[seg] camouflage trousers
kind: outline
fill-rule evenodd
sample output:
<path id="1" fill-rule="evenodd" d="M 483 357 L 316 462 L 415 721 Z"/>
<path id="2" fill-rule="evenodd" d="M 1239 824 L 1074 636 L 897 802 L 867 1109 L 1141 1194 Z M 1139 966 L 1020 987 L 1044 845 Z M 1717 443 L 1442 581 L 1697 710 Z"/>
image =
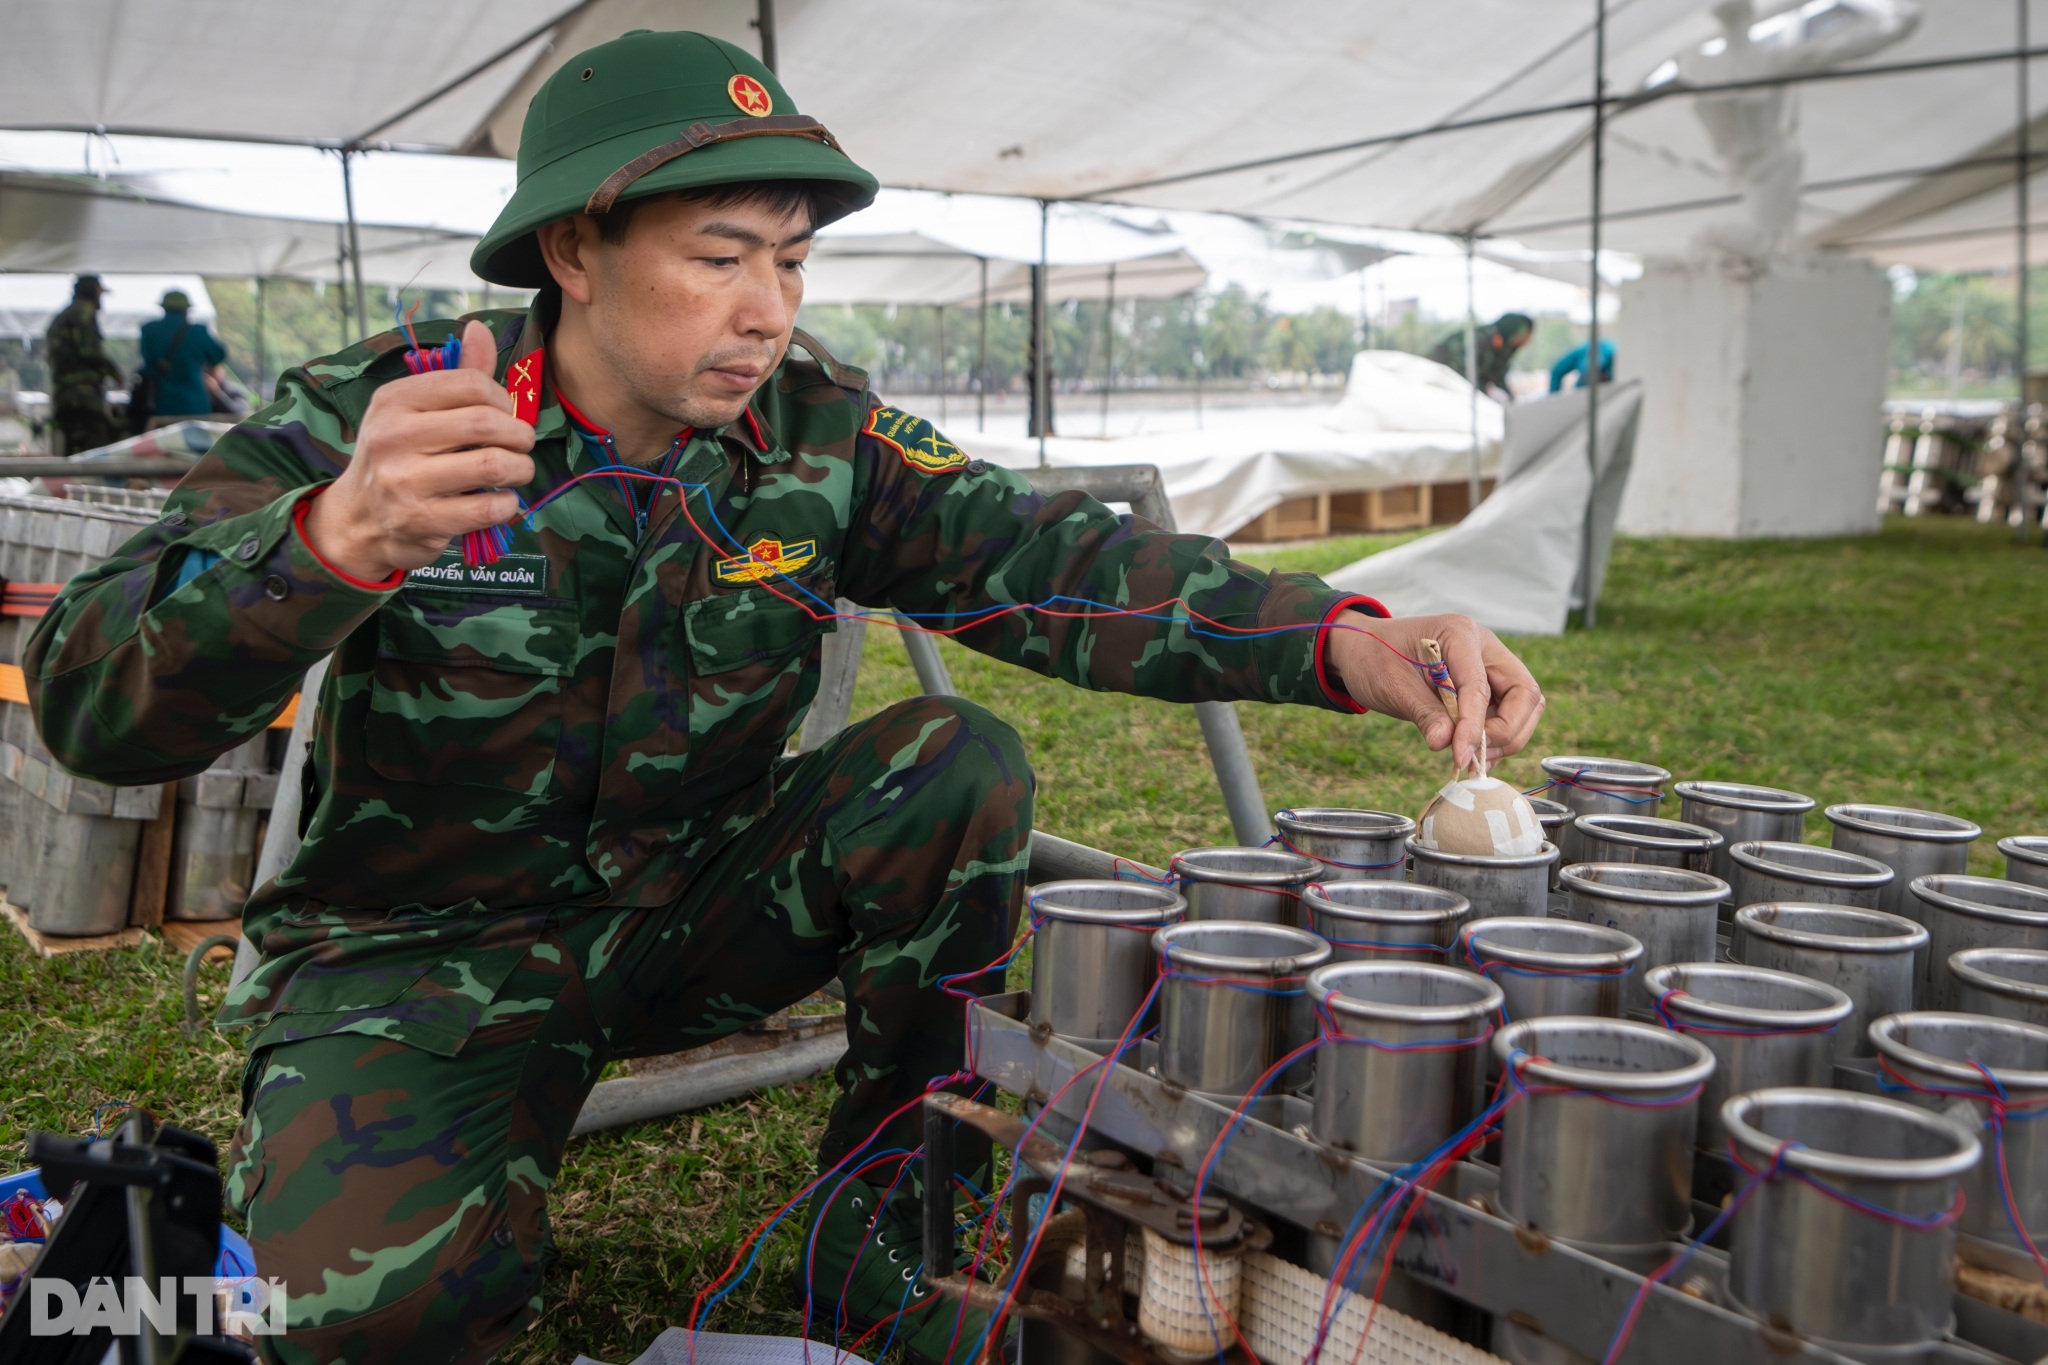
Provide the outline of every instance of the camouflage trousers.
<path id="1" fill-rule="evenodd" d="M 118 429 L 102 398 L 90 404 L 60 404 L 53 410 L 52 423 L 64 436 L 64 454 L 71 455 L 106 446 L 120 439 L 125 433 Z"/>
<path id="2" fill-rule="evenodd" d="M 265 1359 L 285 1363 L 486 1361 L 534 1317 L 541 1274 L 554 1257 L 545 1207 L 576 1113 L 607 1060 L 677 1051 L 718 1039 L 802 998 L 836 976 L 846 988 L 848 1048 L 820 1157 L 827 1164 L 864 1139 L 886 1115 L 962 1063 L 962 1005 L 939 990 L 939 979 L 988 966 L 1010 943 L 1022 894 L 1034 783 L 1017 734 L 984 709 L 959 699 L 926 697 L 894 706 L 778 769 L 773 811 L 715 854 L 677 902 L 657 909 L 560 910 L 456 1056 L 445 1057 L 353 1032 L 274 1044 L 252 1055 L 228 1178 L 229 1202 L 246 1215 L 261 1274 L 282 1278 L 289 1294 L 286 1334 L 263 1338 Z M 914 1147 L 917 1109 L 891 1128 Z"/>

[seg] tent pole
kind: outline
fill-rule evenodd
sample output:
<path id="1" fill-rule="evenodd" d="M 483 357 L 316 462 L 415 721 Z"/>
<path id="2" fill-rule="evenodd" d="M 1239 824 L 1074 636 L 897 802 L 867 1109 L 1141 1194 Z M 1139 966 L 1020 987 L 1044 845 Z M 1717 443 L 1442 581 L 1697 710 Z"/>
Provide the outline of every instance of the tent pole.
<path id="1" fill-rule="evenodd" d="M 2017 495 L 2025 482 L 2024 454 L 2026 414 L 2029 398 L 2027 381 L 2030 352 L 2029 304 L 2031 299 L 2029 258 L 2030 205 L 2028 180 L 2031 172 L 2029 67 L 2026 53 L 2030 36 L 2029 0 L 2016 0 L 2017 32 L 2016 82 L 2017 122 L 2015 181 L 2016 205 L 2017 381 L 2020 429 L 2014 451 L 2015 505 L 2018 511 L 2015 521 L 2015 539 L 2023 544 L 2030 537 L 2024 513 L 2025 499 Z"/>
<path id="2" fill-rule="evenodd" d="M 948 420 L 946 388 L 945 334 L 944 329 L 944 304 L 934 304 L 936 338 L 935 361 L 935 380 L 937 388 L 940 413 L 942 424 Z"/>
<path id="3" fill-rule="evenodd" d="M 1477 508 L 1481 494 L 1481 455 L 1479 437 L 1479 382 L 1477 366 L 1476 292 L 1474 274 L 1475 237 L 1468 233 L 1465 238 L 1465 254 L 1467 297 L 1466 338 L 1466 376 L 1469 384 L 1470 456 L 1468 482 L 1468 515 Z"/>
<path id="4" fill-rule="evenodd" d="M 348 254 L 350 260 L 357 328 L 364 336 L 368 336 L 366 299 L 362 274 L 359 229 L 352 184 L 351 158 L 355 153 L 348 147 L 340 151 L 348 238 Z"/>
<path id="5" fill-rule="evenodd" d="M 757 0 L 757 18 L 755 23 L 760 35 L 761 60 L 771 73 L 777 73 L 777 38 L 773 0 Z"/>
<path id="6" fill-rule="evenodd" d="M 1031 332 L 1032 336 L 1034 413 L 1040 468 L 1048 465 L 1046 440 L 1051 424 L 1047 317 L 1049 213 L 1051 201 L 1041 200 L 1041 227 L 1039 260 L 1034 267 L 1033 280 Z"/>
<path id="7" fill-rule="evenodd" d="M 1589 318 L 1587 362 L 1587 456 L 1589 464 L 1589 488 L 1587 510 L 1582 532 L 1580 579 L 1583 599 L 1582 624 L 1589 629 L 1597 625 L 1597 605 L 1592 571 L 1594 562 L 1593 511 L 1600 469 L 1598 455 L 1598 423 L 1601 367 L 1600 354 L 1600 325 L 1601 279 L 1598 267 L 1602 241 L 1605 111 L 1604 63 L 1607 19 L 1607 0 L 1596 0 L 1596 15 L 1593 81 L 1590 209 Z"/>
<path id="8" fill-rule="evenodd" d="M 345 349 L 348 343 L 349 321 L 348 291 L 346 277 L 347 254 L 343 226 L 337 223 L 336 294 L 340 338 L 336 350 Z"/>
<path id="9" fill-rule="evenodd" d="M 266 280 L 259 275 L 255 281 L 255 370 L 254 381 L 256 385 L 258 398 L 269 389 L 266 379 L 268 364 L 266 338 Z"/>
<path id="10" fill-rule="evenodd" d="M 1113 318 L 1115 302 L 1114 288 L 1116 275 L 1116 266 L 1113 261 L 1108 267 L 1106 303 L 1104 323 L 1105 374 L 1101 408 L 1101 434 L 1106 437 L 1111 394 L 1114 379 L 1113 334 Z"/>
<path id="11" fill-rule="evenodd" d="M 977 431 L 985 431 L 986 400 L 989 378 L 987 354 L 988 300 L 988 262 L 985 257 L 980 259 L 980 298 L 978 319 L 977 366 Z"/>

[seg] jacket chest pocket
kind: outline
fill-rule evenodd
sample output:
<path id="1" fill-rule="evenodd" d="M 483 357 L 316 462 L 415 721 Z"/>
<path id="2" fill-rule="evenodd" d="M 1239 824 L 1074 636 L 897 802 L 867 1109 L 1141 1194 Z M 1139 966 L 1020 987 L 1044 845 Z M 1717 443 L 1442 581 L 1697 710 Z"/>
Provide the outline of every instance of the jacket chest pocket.
<path id="1" fill-rule="evenodd" d="M 691 690 L 689 717 L 693 769 L 730 759 L 736 749 L 761 749 L 771 756 L 780 749 L 790 723 L 816 692 L 816 670 L 808 667 L 819 634 L 834 628 L 832 620 L 818 621 L 794 603 L 757 586 L 690 601 L 683 610 Z M 830 602 L 829 588 L 819 595 Z"/>
<path id="2" fill-rule="evenodd" d="M 365 736 L 367 762 L 374 771 L 395 781 L 482 787 L 539 796 L 550 778 L 562 729 L 563 692 L 574 669 L 579 631 L 574 603 L 406 592 L 380 613 L 378 643 Z"/>

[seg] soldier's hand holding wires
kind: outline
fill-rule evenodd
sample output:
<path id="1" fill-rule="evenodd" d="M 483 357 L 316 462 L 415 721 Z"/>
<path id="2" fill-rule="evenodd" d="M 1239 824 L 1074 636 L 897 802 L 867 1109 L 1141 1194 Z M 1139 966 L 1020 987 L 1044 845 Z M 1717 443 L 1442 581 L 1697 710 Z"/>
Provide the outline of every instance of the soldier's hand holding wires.
<path id="1" fill-rule="evenodd" d="M 533 427 L 515 418 L 512 399 L 494 377 L 497 346 L 487 326 L 472 320 L 463 331 L 459 368 L 397 378 L 376 390 L 358 431 L 353 456 L 341 475 L 314 500 L 305 520 L 306 536 L 328 562 L 352 576 L 374 581 L 433 562 L 453 540 L 469 532 L 509 522 L 521 509 L 513 490 L 533 480 Z"/>
<path id="2" fill-rule="evenodd" d="M 1526 746 L 1546 705 L 1542 691 L 1526 666 L 1492 632 L 1462 614 L 1375 619 L 1354 611 L 1338 616 L 1327 642 L 1325 659 L 1350 696 L 1365 708 L 1415 723 L 1433 752 L 1454 744 L 1453 758 L 1459 772 L 1475 764 L 1483 723 L 1489 760 L 1509 756 Z M 1423 640 L 1437 639 L 1460 703 L 1455 726 L 1423 666 Z"/>

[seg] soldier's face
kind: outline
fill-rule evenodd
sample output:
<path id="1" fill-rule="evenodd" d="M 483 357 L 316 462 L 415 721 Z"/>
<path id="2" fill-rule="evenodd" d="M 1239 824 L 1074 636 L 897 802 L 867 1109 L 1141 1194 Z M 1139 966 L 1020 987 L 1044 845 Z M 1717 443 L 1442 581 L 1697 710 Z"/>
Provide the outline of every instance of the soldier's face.
<path id="1" fill-rule="evenodd" d="M 603 243 L 592 230 L 578 245 L 588 268 L 591 343 L 634 401 L 683 425 L 709 428 L 731 423 L 784 357 L 803 295 L 802 269 L 810 249 L 811 227 L 804 209 L 785 216 L 761 203 L 716 207 L 662 198 L 637 211 L 622 242 Z"/>

